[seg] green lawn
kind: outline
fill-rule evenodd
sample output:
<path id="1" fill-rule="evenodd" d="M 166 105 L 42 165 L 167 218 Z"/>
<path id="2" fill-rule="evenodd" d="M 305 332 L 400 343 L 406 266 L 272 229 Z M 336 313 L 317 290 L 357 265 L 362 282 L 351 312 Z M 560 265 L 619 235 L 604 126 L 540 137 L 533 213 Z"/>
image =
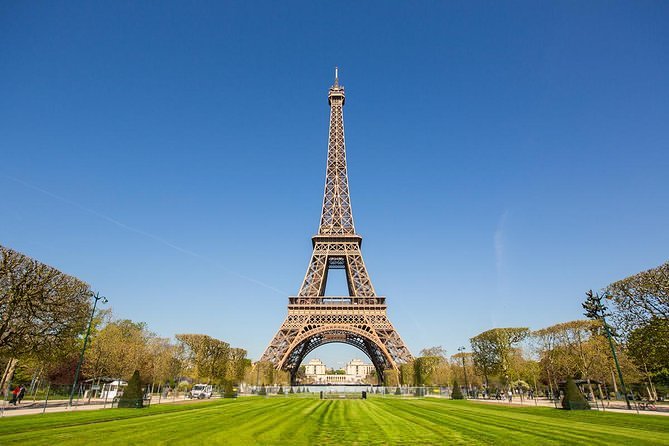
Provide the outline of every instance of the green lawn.
<path id="1" fill-rule="evenodd" d="M 0 444 L 60 445 L 155 444 L 259 444 L 316 445 L 343 444 L 347 445 L 428 444 L 574 444 L 601 445 L 624 444 L 669 445 L 669 417 L 589 412 L 572 412 L 546 408 L 497 406 L 471 402 L 434 399 L 404 399 L 372 397 L 368 400 L 321 400 L 307 398 L 250 397 L 234 400 L 226 400 L 180 405 L 167 404 L 146 409 L 116 409 L 11 417 L 0 419 Z"/>

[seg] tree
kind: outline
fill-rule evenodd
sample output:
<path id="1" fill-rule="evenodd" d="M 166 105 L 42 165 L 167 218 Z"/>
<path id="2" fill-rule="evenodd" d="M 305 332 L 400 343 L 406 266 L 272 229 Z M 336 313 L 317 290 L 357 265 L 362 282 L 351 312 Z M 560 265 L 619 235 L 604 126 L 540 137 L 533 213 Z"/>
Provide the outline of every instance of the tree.
<path id="1" fill-rule="evenodd" d="M 455 354 L 450 357 L 450 371 L 453 377 L 470 389 L 474 387 L 477 387 L 482 383 L 476 373 L 477 369 L 474 364 L 473 353 L 461 351 Z M 450 380 L 445 381 L 450 383 Z"/>
<path id="2" fill-rule="evenodd" d="M 596 375 L 605 376 L 609 366 L 607 341 L 603 336 L 603 327 L 600 320 L 577 320 L 568 322 L 557 324 L 542 330 L 541 332 L 552 332 L 556 343 L 552 352 L 545 352 L 553 355 L 553 360 L 561 366 L 563 376 L 578 376 L 587 380 L 590 393 L 595 394 L 589 381 Z"/>
<path id="3" fill-rule="evenodd" d="M 650 399 L 657 399 L 657 393 L 653 381 L 653 377 L 658 377 L 663 378 L 669 375 L 669 319 L 651 318 L 647 323 L 635 329 L 629 334 L 626 347 L 629 354 L 637 366 L 644 373 L 649 385 L 648 392 Z"/>
<path id="4" fill-rule="evenodd" d="M 244 380 L 247 370 L 249 370 L 251 366 L 251 360 L 246 357 L 247 351 L 240 348 L 231 348 L 229 354 L 230 365 L 228 371 L 227 379 L 232 382 L 239 383 Z"/>
<path id="5" fill-rule="evenodd" d="M 109 377 L 118 378 L 131 375 L 134 370 L 139 370 L 145 379 L 151 379 L 153 370 L 149 348 L 150 339 L 156 336 L 149 332 L 145 323 L 132 321 L 127 319 L 109 321 L 97 334 L 91 337 L 90 347 L 86 350 L 86 360 L 84 364 L 84 370 L 91 377 Z"/>
<path id="6" fill-rule="evenodd" d="M 415 384 L 414 367 L 413 361 L 410 362 L 399 364 L 399 375 L 401 385 L 411 386 Z M 368 374 L 367 380 L 373 384 L 375 383 L 374 381 L 376 374 L 375 372 Z"/>
<path id="7" fill-rule="evenodd" d="M 78 336 L 84 332 L 91 310 L 90 298 L 92 294 L 89 285 L 76 278 L 67 275 L 54 268 L 0 245 L 0 357 L 10 358 L 3 377 L 0 383 L 0 388 L 4 388 L 16 365 L 16 358 L 22 355 L 28 355 L 34 358 L 49 358 L 77 350 L 78 345 Z"/>
<path id="8" fill-rule="evenodd" d="M 420 351 L 420 356 L 427 357 L 437 357 L 446 358 L 446 354 L 447 354 L 446 350 L 441 346 L 433 346 L 435 347 L 425 348 Z"/>
<path id="9" fill-rule="evenodd" d="M 614 315 L 616 326 L 626 333 L 630 332 L 635 328 L 643 325 L 653 318 L 669 320 L 669 262 L 662 265 L 634 275 L 613 283 L 606 288 L 605 293 L 608 297 L 612 298 L 615 303 L 617 311 Z"/>
<path id="10" fill-rule="evenodd" d="M 434 372 L 438 369 L 439 365 L 445 362 L 444 357 L 427 356 L 425 357 L 421 357 L 415 358 L 413 363 L 414 367 L 414 375 L 415 385 L 419 386 L 426 385 L 430 385 L 434 384 L 433 378 Z"/>
<path id="11" fill-rule="evenodd" d="M 219 340 L 203 334 L 179 334 L 174 337 L 184 346 L 186 354 L 186 363 L 191 374 L 199 381 L 216 381 L 220 383 L 225 381 L 230 363 L 230 347 L 228 343 Z"/>
<path id="12" fill-rule="evenodd" d="M 478 370 L 482 371 L 485 377 L 487 387 L 489 374 L 499 374 L 503 379 L 505 384 L 508 385 L 512 362 L 512 356 L 516 351 L 519 343 L 526 339 L 529 334 L 529 329 L 526 327 L 511 327 L 507 328 L 495 328 L 484 332 L 470 339 L 475 364 Z"/>
<path id="13" fill-rule="evenodd" d="M 486 389 L 489 389 L 489 377 L 497 372 L 499 365 L 498 357 L 496 347 L 496 342 L 493 336 L 489 332 L 484 332 L 470 339 L 472 350 L 473 360 L 476 371 L 484 377 Z"/>

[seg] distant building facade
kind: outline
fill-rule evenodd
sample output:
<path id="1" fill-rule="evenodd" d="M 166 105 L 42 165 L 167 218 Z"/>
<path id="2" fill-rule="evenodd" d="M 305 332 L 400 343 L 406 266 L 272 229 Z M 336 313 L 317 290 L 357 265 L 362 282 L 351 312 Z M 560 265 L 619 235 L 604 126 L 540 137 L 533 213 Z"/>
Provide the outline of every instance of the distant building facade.
<path id="1" fill-rule="evenodd" d="M 345 365 L 345 369 L 346 375 L 350 376 L 354 376 L 362 381 L 366 377 L 371 373 L 375 372 L 375 367 L 369 363 L 365 363 L 359 359 L 354 359 Z"/>
<path id="2" fill-rule="evenodd" d="M 305 366 L 305 375 L 307 382 L 318 384 L 357 384 L 364 383 L 367 376 L 375 371 L 373 364 L 365 363 L 359 359 L 354 359 L 345 365 L 344 374 L 327 373 L 326 365 L 319 359 L 311 359 Z"/>
<path id="3" fill-rule="evenodd" d="M 307 378 L 317 377 L 326 375 L 326 367 L 324 363 L 319 359 L 311 359 L 305 367 L 305 374 Z"/>

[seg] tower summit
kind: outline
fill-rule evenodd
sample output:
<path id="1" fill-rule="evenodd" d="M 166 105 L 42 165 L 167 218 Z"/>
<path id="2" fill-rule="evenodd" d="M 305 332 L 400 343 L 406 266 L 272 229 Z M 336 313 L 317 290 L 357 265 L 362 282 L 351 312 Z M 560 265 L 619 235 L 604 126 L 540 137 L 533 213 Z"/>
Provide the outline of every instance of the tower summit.
<path id="1" fill-rule="evenodd" d="M 328 102 L 330 106 L 330 117 L 327 164 L 323 205 L 318 234 L 312 237 L 313 251 L 307 271 L 297 296 L 289 297 L 288 315 L 260 359 L 272 362 L 276 368 L 289 371 L 293 382 L 303 358 L 316 348 L 329 343 L 345 343 L 358 348 L 370 358 L 381 381 L 385 370 L 398 370 L 398 364 L 411 361 L 412 355 L 387 317 L 385 297 L 377 296 L 366 269 L 361 252 L 362 237 L 355 232 L 349 192 L 343 118 L 343 108 L 345 101 L 344 88 L 339 85 L 338 69 L 335 69 L 335 80 L 328 93 Z M 326 296 L 325 291 L 329 269 L 345 269 L 349 296 Z"/>

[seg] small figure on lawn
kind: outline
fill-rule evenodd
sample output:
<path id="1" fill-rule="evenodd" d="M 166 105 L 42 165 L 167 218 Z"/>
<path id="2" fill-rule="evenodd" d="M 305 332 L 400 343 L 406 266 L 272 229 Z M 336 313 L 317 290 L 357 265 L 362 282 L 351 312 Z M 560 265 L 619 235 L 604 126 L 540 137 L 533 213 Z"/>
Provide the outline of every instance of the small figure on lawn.
<path id="1" fill-rule="evenodd" d="M 17 405 L 18 397 L 18 396 L 20 392 L 20 387 L 17 385 L 12 392 L 12 400 L 11 398 L 10 404 Z"/>
<path id="2" fill-rule="evenodd" d="M 25 395 L 26 390 L 25 386 L 21 385 L 20 388 L 19 393 L 17 398 L 17 402 L 20 404 Z"/>

